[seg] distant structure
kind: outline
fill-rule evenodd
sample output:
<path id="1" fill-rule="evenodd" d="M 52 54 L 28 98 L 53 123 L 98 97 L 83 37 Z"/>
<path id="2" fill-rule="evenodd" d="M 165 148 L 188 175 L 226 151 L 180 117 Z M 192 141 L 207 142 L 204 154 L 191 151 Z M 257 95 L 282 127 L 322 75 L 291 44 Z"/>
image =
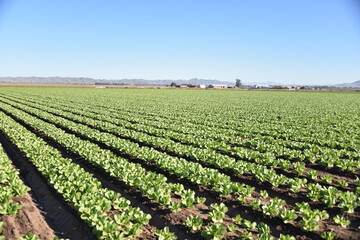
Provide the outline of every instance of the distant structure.
<path id="1" fill-rule="evenodd" d="M 185 88 L 199 88 L 199 85 L 193 84 L 181 84 L 176 87 Z"/>
<path id="2" fill-rule="evenodd" d="M 254 85 L 249 87 L 252 89 L 270 89 L 270 86 L 268 85 Z"/>
<path id="3" fill-rule="evenodd" d="M 217 84 L 210 84 L 207 88 L 222 89 L 226 89 L 228 86 L 227 85 Z"/>
<path id="4" fill-rule="evenodd" d="M 206 85 L 196 84 L 178 84 L 180 85 L 176 85 L 176 87 L 181 88 L 200 88 L 205 89 L 206 87 Z"/>

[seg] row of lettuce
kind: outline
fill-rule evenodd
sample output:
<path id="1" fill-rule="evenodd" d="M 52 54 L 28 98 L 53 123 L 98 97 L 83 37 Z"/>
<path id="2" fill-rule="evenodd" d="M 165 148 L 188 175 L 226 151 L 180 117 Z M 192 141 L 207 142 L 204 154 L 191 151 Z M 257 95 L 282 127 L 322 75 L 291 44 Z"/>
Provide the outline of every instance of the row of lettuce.
<path id="1" fill-rule="evenodd" d="M 43 104 L 37 100 L 30 100 L 28 98 L 21 101 L 31 101 L 39 107 L 39 104 L 46 108 L 51 106 L 78 115 L 78 114 L 125 127 L 135 131 L 139 131 L 154 136 L 170 139 L 176 142 L 184 143 L 201 148 L 207 148 L 238 159 L 244 159 L 284 171 L 292 171 L 299 175 L 306 176 L 309 170 L 312 179 L 314 179 L 314 170 L 306 166 L 316 164 L 331 169 L 352 172 L 358 171 L 360 166 L 359 157 L 359 151 L 340 150 L 326 147 L 321 147 L 315 144 L 298 142 L 286 141 L 269 136 L 234 136 L 234 132 L 219 131 L 219 128 L 206 129 L 199 132 L 199 126 L 193 126 L 185 127 L 186 123 L 181 124 L 175 120 L 167 120 L 156 118 L 146 119 L 140 111 L 138 114 L 128 114 L 110 109 L 97 109 L 93 107 L 88 108 L 79 103 L 71 103 L 70 108 L 67 102 L 60 103 L 57 100 L 56 103 L 45 100 Z M 344 182 L 333 181 L 333 184 L 343 186 Z"/>
<path id="2" fill-rule="evenodd" d="M 319 228 L 318 220 L 327 220 L 329 216 L 326 211 L 312 210 L 308 204 L 304 203 L 298 203 L 295 209 L 286 204 L 283 200 L 276 198 L 269 198 L 267 193 L 263 192 L 259 198 L 247 203 L 247 197 L 254 197 L 254 189 L 249 186 L 232 181 L 225 175 L 219 173 L 212 169 L 205 168 L 198 164 L 177 158 L 171 157 L 165 154 L 146 147 L 142 147 L 128 141 L 123 141 L 115 136 L 85 126 L 35 109 L 31 109 L 31 113 L 39 116 L 67 128 L 116 148 L 123 152 L 128 150 L 128 153 L 141 159 L 154 162 L 159 167 L 180 177 L 185 178 L 191 181 L 195 184 L 209 186 L 214 191 L 224 196 L 231 194 L 237 196 L 242 204 L 248 204 L 254 209 L 260 211 L 269 216 L 281 218 L 285 223 L 292 222 L 300 222 L 303 230 L 308 231 L 313 231 Z M 3 105 L 2 108 L 18 117 L 54 139 L 65 146 L 69 146 L 70 142 L 72 143 L 77 142 L 71 147 L 66 147 L 74 151 L 82 151 L 85 149 L 92 149 L 97 146 L 79 145 L 72 134 L 66 134 L 62 131 L 54 126 L 24 113 L 9 106 Z M 155 199 L 175 211 L 179 210 L 182 207 L 191 207 L 195 203 L 201 203 L 203 199 L 194 197 L 194 193 L 188 193 L 190 190 L 182 190 L 179 184 L 168 189 L 178 189 L 181 196 L 191 196 L 189 205 L 186 204 L 186 200 L 180 204 L 171 202 L 171 197 Z M 333 222 L 337 224 L 341 223 L 345 228 L 348 224 L 347 220 L 342 216 L 335 216 Z M 95 163 L 93 159 L 91 161 L 107 170 L 115 168 L 100 163 Z M 324 196 L 328 190 L 334 188 L 326 188 L 319 190 L 320 196 Z M 70 141 L 60 140 L 64 135 L 73 136 Z M 354 210 L 348 207 L 341 209 L 350 213 Z M 341 199 L 345 199 L 347 193 L 340 192 Z M 23 106 L 18 106 L 29 112 L 30 108 Z M 216 219 L 220 220 L 221 214 L 214 214 Z M 89 160 L 88 155 L 76 152 Z M 342 201 L 353 201 L 353 195 L 350 194 L 349 200 Z M 216 229 L 210 225 L 202 230 L 212 228 Z M 187 221 L 188 226 L 192 220 L 192 219 Z M 119 157 L 114 157 L 117 163 Z M 358 202 L 358 197 L 355 197 L 355 202 Z M 301 221 L 294 221 L 299 218 Z M 223 226 L 218 229 L 225 229 Z M 189 199 L 189 197 L 184 197 L 184 199 Z M 199 222 L 195 218 L 194 222 Z M 124 175 L 118 174 L 117 177 Z M 331 232 L 326 234 L 332 235 Z M 335 202 L 339 201 L 336 198 Z"/>
<path id="3" fill-rule="evenodd" d="M 18 171 L 13 168 L 10 160 L 5 153 L 1 145 L 0 146 L 0 190 L 0 216 L 15 216 L 22 207 L 19 203 L 14 203 L 12 198 L 23 196 L 28 192 L 29 188 L 25 186 L 21 179 L 20 179 Z M 1 235 L 3 226 L 4 226 L 4 222 L 0 222 L 0 238 L 1 240 L 5 239 L 5 236 Z"/>
<path id="4" fill-rule="evenodd" d="M 80 217 L 90 225 L 99 239 L 117 239 L 123 237 L 136 236 L 141 233 L 141 228 L 149 222 L 150 216 L 144 213 L 138 208 L 131 207 L 130 202 L 115 192 L 101 187 L 101 183 L 90 174 L 74 163 L 69 159 L 63 158 L 60 152 L 48 145 L 34 134 L 30 132 L 3 113 L 0 113 L 0 117 L 1 121 L 0 126 L 1 131 L 16 145 L 37 168 L 48 181 L 78 213 Z"/>
<path id="5" fill-rule="evenodd" d="M 135 214 L 131 214 L 131 208 L 126 200 L 117 195 L 113 192 L 108 190 L 102 190 L 98 183 L 94 186 L 84 186 L 79 190 L 79 185 L 71 187 L 72 183 L 80 184 L 84 181 L 89 181 L 91 178 L 85 179 L 80 177 L 83 173 L 75 164 L 69 163 L 70 159 L 62 159 L 67 161 L 68 166 L 60 165 L 56 162 L 61 160 L 61 157 L 57 151 L 47 145 L 40 139 L 3 113 L 1 113 L 2 124 L 0 128 L 18 147 L 38 167 L 45 168 L 45 172 L 42 168 L 41 173 L 49 173 L 45 177 L 57 179 L 49 182 L 56 190 L 58 190 L 64 197 L 79 213 L 82 218 L 88 222 L 90 226 L 94 227 L 94 231 L 100 239 L 117 239 L 121 236 L 125 236 L 129 238 L 134 237 L 140 234 L 139 228 L 131 231 L 125 228 L 133 225 L 132 221 L 142 219 L 138 225 L 147 223 L 149 219 L 149 215 L 143 215 L 138 208 Z M 235 224 L 222 224 L 227 209 L 224 204 L 212 204 L 208 219 L 204 221 L 196 216 L 191 216 L 184 221 L 184 224 L 194 231 L 201 230 L 201 235 L 207 239 L 217 239 L 221 238 L 228 232 L 235 232 L 241 228 L 245 228 L 253 231 L 257 231 L 260 238 L 269 239 L 275 239 L 271 235 L 270 229 L 266 224 L 261 223 L 257 226 L 257 222 L 251 222 L 238 215 L 232 220 Z M 117 165 L 121 159 L 113 155 L 109 151 L 96 148 L 95 144 L 82 145 L 87 142 L 79 139 L 72 135 L 63 133 L 57 137 L 64 139 L 68 136 L 70 141 L 59 141 L 66 146 L 73 146 L 72 151 L 79 149 L 89 149 L 91 154 L 85 158 L 90 161 L 89 156 L 93 159 L 101 159 L 114 160 L 111 169 L 116 172 L 116 170 L 127 169 L 131 172 L 136 172 L 140 169 L 133 168 L 136 164 L 121 162 Z M 191 190 L 185 190 L 181 184 L 176 184 L 173 186 L 168 185 L 169 188 L 177 190 L 182 196 L 187 197 L 187 201 L 181 201 L 180 207 L 192 207 L 194 203 L 194 194 Z M 174 239 L 176 238 L 166 227 L 164 230 L 156 232 L 160 239 Z M 38 130 L 44 130 L 48 127 L 49 132 L 57 132 L 61 134 L 62 130 L 55 128 L 51 128 L 50 124 L 42 122 L 44 128 L 38 128 Z M 152 184 L 151 181 L 134 176 L 130 176 L 131 179 L 142 184 Z M 111 210 L 117 210 L 123 213 L 113 216 L 115 223 L 110 220 L 107 216 Z M 242 238 L 252 237 L 254 233 L 244 230 L 240 231 Z M 36 119 L 22 115 L 23 119 L 35 126 Z M 153 189 L 157 195 L 163 196 L 158 190 L 166 185 L 161 182 L 161 186 L 157 186 Z M 281 235 L 279 239 L 295 239 L 288 235 Z M 90 198 L 83 194 L 100 194 L 95 198 Z M 35 140 L 35 144 L 30 148 L 23 148 Z M 97 163 L 93 164 L 106 168 L 110 166 Z M 85 202 L 77 202 L 76 197 L 81 197 Z M 32 152 L 34 148 L 42 154 L 41 156 L 36 152 Z M 16 109 L 7 109 L 12 111 L 17 116 Z M 97 208 L 90 210 L 91 205 Z M 66 177 L 61 177 L 64 171 Z M 83 151 L 81 156 L 86 157 Z M 195 199 L 203 201 L 200 197 Z M 47 158 L 49 162 L 43 161 Z M 91 181 L 96 182 L 93 177 Z M 171 210 L 177 211 L 175 207 Z M 42 121 L 37 121 L 39 125 Z M 81 207 L 76 205 L 81 203 Z M 137 219 L 130 218 L 136 216 Z M 94 217 L 97 221 L 92 221 Z M 53 158 L 48 159 L 49 155 Z M 145 174 L 142 170 L 140 173 Z M 72 169 L 74 171 L 66 171 Z M 167 202 L 163 203 L 166 206 Z M 115 225 L 121 223 L 122 225 Z"/>
<path id="6" fill-rule="evenodd" d="M 71 130 L 102 142 L 123 152 L 131 146 L 133 149 L 137 149 L 138 145 L 125 139 L 117 140 L 116 136 L 90 128 L 85 125 L 75 122 L 79 122 L 98 127 L 102 130 L 139 141 L 147 144 L 151 146 L 159 146 L 163 149 L 176 153 L 181 156 L 185 156 L 191 159 L 194 159 L 237 174 L 251 174 L 260 182 L 267 182 L 276 187 L 288 187 L 289 190 L 295 193 L 304 192 L 309 199 L 313 201 L 320 201 L 330 207 L 338 206 L 342 211 L 353 213 L 355 209 L 360 204 L 359 197 L 360 187 L 357 187 L 355 192 L 340 190 L 332 186 L 324 186 L 318 183 L 307 183 L 307 178 L 289 178 L 281 174 L 277 174 L 274 169 L 259 164 L 235 159 L 225 155 L 220 154 L 210 150 L 198 148 L 178 143 L 168 139 L 156 137 L 140 132 L 130 130 L 121 126 L 87 117 L 83 115 L 78 115 L 53 108 L 46 107 L 42 107 L 46 112 L 15 103 L 11 103 L 24 109 L 37 116 L 60 125 Z M 221 195 L 226 195 L 231 194 L 231 185 L 226 189 L 222 189 Z M 146 156 L 137 156 L 135 151 L 129 152 L 129 154 L 141 158 L 146 158 Z M 64 117 L 68 119 L 49 114 L 48 111 Z M 145 150 L 141 152 L 149 151 L 148 147 L 140 147 Z M 311 172 L 308 172 L 308 176 L 312 178 Z M 156 153 L 163 154 L 157 151 L 152 151 Z M 119 145 L 124 146 L 119 149 Z"/>
<path id="7" fill-rule="evenodd" d="M 359 144 L 360 138 L 353 135 L 360 129 L 356 123 L 356 117 L 359 110 L 357 104 L 358 98 L 355 94 L 289 93 L 280 92 L 274 93 L 226 92 L 208 93 L 194 92 L 172 93 L 164 91 L 146 91 L 142 90 L 130 91 L 105 91 L 91 90 L 77 91 L 72 89 L 60 92 L 46 93 L 38 91 L 32 92 L 31 96 L 42 97 L 55 101 L 61 99 L 71 102 L 77 102 L 80 98 L 83 104 L 118 110 L 118 112 L 141 113 L 145 116 L 159 117 L 171 120 L 179 120 L 185 123 L 193 123 L 205 127 L 213 127 L 223 130 L 233 131 L 240 134 L 239 129 L 248 133 L 260 134 L 286 140 L 307 143 L 311 143 L 332 148 L 347 149 L 351 150 L 353 148 L 359 150 Z M 92 101 L 96 97 L 96 102 Z"/>
<path id="8" fill-rule="evenodd" d="M 15 217 L 23 207 L 20 203 L 14 201 L 14 197 L 22 197 L 26 195 L 30 189 L 24 184 L 19 175 L 19 172 L 13 167 L 12 162 L 9 158 L 0 143 L 0 219 L 2 219 L 6 216 L 10 216 Z M 25 235 L 17 239 L 19 240 L 38 240 L 39 238 L 31 232 L 30 232 Z M 6 225 L 6 222 L 0 221 L 0 240 L 5 240 L 8 236 L 3 233 L 3 229 Z M 52 240 L 59 240 L 61 239 L 56 237 Z"/>
<path id="9" fill-rule="evenodd" d="M 49 182 L 78 213 L 80 217 L 90 225 L 99 239 L 119 239 L 123 237 L 132 238 L 138 236 L 141 232 L 141 227 L 149 222 L 150 217 L 137 208 L 132 208 L 127 200 L 121 197 L 118 193 L 102 188 L 98 181 L 69 159 L 61 158 L 61 153 L 49 146 L 45 142 L 3 113 L 0 113 L 2 121 L 0 128 L 9 138 L 41 172 L 49 181 Z M 135 183 L 148 185 L 149 192 L 141 191 L 148 196 L 157 196 L 153 199 L 165 206 L 169 206 L 173 211 L 178 211 L 173 202 L 169 205 L 164 194 L 163 189 L 172 189 L 175 194 L 179 194 L 183 199 L 179 205 L 181 207 L 193 207 L 194 203 L 203 202 L 203 198 L 196 198 L 191 190 L 184 190 L 183 184 L 172 184 L 161 182 L 165 178 L 157 174 L 161 184 L 154 187 L 153 180 L 155 185 L 159 182 L 154 179 L 146 179 L 147 175 L 154 175 L 153 173 L 141 171 L 138 165 L 130 163 L 121 162 L 121 158 L 115 156 L 109 151 L 100 149 L 96 144 L 83 145 L 87 142 L 77 138 L 70 134 L 66 134 L 62 130 L 55 127 L 51 128 L 51 125 L 31 117 L 31 116 L 21 118 L 33 126 L 38 126 L 42 123 L 44 127 L 36 129 L 49 133 L 58 133 L 57 138 L 64 140 L 58 142 L 67 146 L 73 146 L 72 151 L 81 149 L 79 153 L 89 161 L 96 159 L 108 160 L 110 164 L 91 162 L 108 170 L 110 169 L 118 174 L 117 177 L 127 176 Z M 221 224 L 226 208 L 223 204 L 212 204 L 208 222 L 197 223 L 195 229 L 192 223 L 197 217 L 190 216 L 183 223 L 194 231 L 200 230 L 202 236 L 208 239 L 222 238 L 228 232 L 234 232 L 241 228 L 246 228 L 257 232 L 260 237 L 272 239 L 270 229 L 266 224 L 262 223 L 257 227 L 256 222 L 251 222 L 245 219 L 242 222 L 240 214 L 233 220 L 234 224 Z M 176 239 L 175 235 L 166 228 L 162 230 L 155 230 L 160 239 Z M 254 233 L 242 229 L 239 233 L 244 237 L 251 237 Z M 288 235 L 281 235 L 279 239 L 295 239 Z M 9 109 L 15 115 L 19 114 L 16 109 Z M 139 172 L 139 176 L 127 175 Z M 142 190 L 139 186 L 131 185 L 133 187 Z M 88 156 L 83 152 L 89 150 Z M 128 173 L 121 172 L 123 168 Z M 7 108 L 1 105 L 2 109 Z M 153 195 L 148 193 L 153 191 Z M 111 214 L 116 211 L 115 215 Z"/>
<path id="10" fill-rule="evenodd" d="M 171 184 L 166 182 L 166 178 L 161 175 L 146 171 L 138 164 L 130 163 L 116 156 L 108 150 L 104 150 L 100 148 L 95 144 L 79 139 L 73 135 L 64 133 L 62 130 L 52 125 L 25 114 L 18 110 L 9 108 L 13 114 L 19 117 L 38 130 L 43 132 L 50 137 L 57 138 L 59 142 L 72 151 L 77 153 L 93 164 L 101 167 L 110 174 L 120 179 L 130 186 L 141 191 L 145 195 L 151 199 L 157 201 L 164 206 L 168 206 L 173 211 L 178 211 L 182 208 L 187 207 L 192 207 L 196 203 L 203 202 L 204 198 L 195 197 L 195 193 L 188 189 L 185 190 L 183 185 L 179 184 Z M 200 228 L 204 236 L 210 239 L 217 236 L 225 234 L 227 231 L 224 225 L 214 224 L 217 226 L 212 226 L 211 221 L 210 224 L 205 224 Z M 179 204 L 174 198 L 177 193 L 182 199 Z M 157 233 L 171 236 L 172 235 L 165 230 Z M 102 202 L 91 202 L 94 206 Z M 155 178 L 149 179 L 149 176 L 155 176 Z M 7 109 L 3 105 L 2 109 Z M 219 232 L 219 228 L 224 230 Z M 233 231 L 235 229 L 230 227 Z M 137 176 L 133 174 L 138 174 Z"/>

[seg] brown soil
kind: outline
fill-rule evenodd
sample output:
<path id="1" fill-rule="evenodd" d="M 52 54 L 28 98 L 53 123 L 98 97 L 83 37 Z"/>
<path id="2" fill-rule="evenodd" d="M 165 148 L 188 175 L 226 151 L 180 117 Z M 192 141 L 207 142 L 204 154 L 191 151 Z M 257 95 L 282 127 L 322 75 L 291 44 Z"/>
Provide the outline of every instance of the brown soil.
<path id="1" fill-rule="evenodd" d="M 320 165 L 316 163 L 309 163 L 309 161 L 305 169 L 304 174 L 299 175 L 291 171 L 286 171 L 278 167 L 273 167 L 277 172 L 285 175 L 288 177 L 305 177 L 307 171 L 316 169 L 320 177 L 324 175 L 332 175 L 334 179 L 333 184 L 328 184 L 324 183 L 319 179 L 316 180 L 308 179 L 309 182 L 316 182 L 322 185 L 334 186 L 341 190 L 351 190 L 354 186 L 353 181 L 356 176 L 360 176 L 358 172 L 352 173 L 344 171 L 336 167 L 330 168 L 325 167 Z M 167 151 L 162 149 L 157 149 L 156 146 L 150 146 L 141 142 L 137 141 L 134 139 L 127 138 L 119 135 L 110 131 L 107 131 L 98 127 L 81 122 L 68 118 L 68 117 L 53 113 L 31 105 L 27 104 L 5 97 L 6 99 L 28 106 L 33 107 L 42 111 L 47 112 L 56 116 L 61 117 L 80 124 L 83 124 L 89 127 L 118 136 L 119 137 L 127 139 L 136 142 L 142 146 L 146 146 L 153 147 L 158 150 L 163 151 Z M 343 180 L 347 181 L 350 185 L 344 188 L 334 182 L 339 180 Z M 231 152 L 217 151 L 218 153 L 239 159 L 239 158 Z M 190 145 L 197 147 L 196 145 L 190 143 L 184 142 L 179 141 L 175 139 L 172 139 L 173 141 L 181 143 L 181 144 Z M 242 148 L 247 148 L 256 151 L 258 150 L 249 147 L 238 146 Z M 250 162 L 254 162 L 247 159 L 240 159 L 242 160 Z M 298 160 L 296 159 L 290 159 L 293 162 Z M 148 134 L 152 136 L 156 136 L 158 135 L 152 134 Z M 49 122 L 45 119 L 39 118 L 47 122 Z M 32 115 L 30 112 L 24 111 Z M 179 156 L 185 158 L 187 156 Z M 17 107 L 16 108 L 23 110 Z M 234 145 L 237 146 L 237 144 Z"/>
<path id="2" fill-rule="evenodd" d="M 66 202 L 60 194 L 55 191 L 52 187 L 47 184 L 47 181 L 36 168 L 17 148 L 8 138 L 4 133 L 0 132 L 0 141 L 9 157 L 13 162 L 13 163 L 19 170 L 25 184 L 31 188 L 31 192 L 30 193 L 33 198 L 33 200 L 41 210 L 46 222 L 54 231 L 58 237 L 64 238 L 85 240 L 86 239 L 92 240 L 96 238 L 92 233 L 92 229 L 86 224 Z"/>
<path id="3" fill-rule="evenodd" d="M 320 239 L 319 233 L 306 233 L 301 230 L 299 225 L 295 224 L 284 224 L 276 219 L 270 219 L 264 218 L 260 212 L 256 213 L 247 205 L 245 213 L 236 207 L 231 209 L 238 214 L 242 212 L 245 216 L 256 215 L 258 219 L 252 219 L 255 221 L 260 219 L 270 225 L 270 227 L 274 229 L 273 233 L 277 235 L 285 232 L 290 233 L 302 238 L 315 239 Z M 302 198 L 297 194 L 292 194 L 295 196 L 291 196 L 287 190 L 278 188 L 273 188 L 267 184 L 263 184 L 255 183 L 253 178 L 254 177 L 230 174 L 233 180 L 240 177 L 239 181 L 255 186 L 257 191 L 264 189 L 270 193 L 270 196 L 274 195 L 284 199 L 293 206 L 297 199 Z M 184 211 L 170 214 L 163 212 L 161 215 L 172 225 L 171 230 L 177 234 L 184 233 L 180 228 L 181 222 L 189 216 L 193 216 L 195 215 L 202 216 L 200 209 L 195 209 L 192 212 L 189 208 Z M 343 239 L 356 239 L 358 235 L 353 229 L 332 228 L 337 231 L 337 234 Z M 116 154 L 120 153 L 118 151 L 102 143 L 86 137 L 56 124 L 54 124 L 58 127 L 83 139 L 88 140 L 97 144 L 103 148 L 111 150 Z M 127 158 L 132 161 L 140 163 L 145 167 L 150 170 L 160 172 L 168 177 L 168 178 L 173 179 L 170 175 L 153 166 L 155 168 L 149 168 L 149 166 L 144 166 L 144 162 L 140 160 L 138 161 L 130 156 L 120 154 L 123 157 Z M 220 202 L 224 202 L 228 204 L 236 202 L 238 200 L 230 198 L 221 199 Z M 339 213 L 337 210 L 326 209 L 331 216 Z M 323 230 L 327 229 L 327 225 L 322 222 L 320 224 L 320 229 Z M 196 194 L 199 195 L 199 190 L 196 190 L 196 187 L 189 187 L 198 193 Z M 310 204 L 316 208 L 324 209 L 324 206 L 317 207 L 312 203 Z M 205 190 L 204 194 L 208 196 L 209 190 Z M 190 186 L 184 182 L 177 179 L 177 182 L 181 182 L 188 186 Z M 145 165 L 153 165 L 153 163 L 146 162 Z M 143 143 L 139 143 L 140 146 L 147 146 Z M 203 166 L 211 167 L 206 164 L 202 163 Z M 213 199 L 213 202 L 218 202 L 217 200 Z M 276 229 L 273 228 L 277 225 Z M 289 204 L 287 206 L 291 208 Z M 159 212 L 155 216 L 152 214 L 154 218 Z M 154 225 L 154 222 L 150 223 Z"/>
<path id="4" fill-rule="evenodd" d="M 196 215 L 206 218 L 206 212 L 210 209 L 205 205 L 198 205 L 193 209 L 185 209 L 177 213 L 170 213 L 156 204 L 151 204 L 142 196 L 136 196 L 133 191 L 126 187 L 121 190 L 124 186 L 115 179 L 109 178 L 106 173 L 101 172 L 98 168 L 95 176 L 99 179 L 103 178 L 101 181 L 104 186 L 119 192 L 124 196 L 132 201 L 132 203 L 141 207 L 143 211 L 151 214 L 153 218 L 150 222 L 151 225 L 158 227 L 169 224 L 170 230 L 179 236 L 190 237 L 189 239 L 198 239 L 196 234 L 187 232 L 180 223 L 189 216 Z M 236 198 L 232 197 L 222 198 L 214 197 L 208 189 L 201 189 L 186 183 L 185 185 L 196 191 L 196 195 L 205 195 L 207 199 L 207 204 L 210 202 L 225 202 L 229 208 L 229 215 L 233 216 L 240 213 L 246 218 L 250 218 L 254 221 L 263 221 L 269 224 L 276 236 L 282 233 L 294 234 L 299 239 L 320 239 L 319 232 L 315 233 L 305 233 L 300 230 L 298 224 L 283 224 L 280 220 L 264 217 L 260 212 L 252 210 L 249 206 L 240 206 Z M 358 224 L 352 224 L 349 229 L 343 229 L 331 224 L 327 221 L 319 223 L 321 230 L 328 229 L 332 229 L 337 232 L 340 239 L 359 239 Z M 143 229 L 143 233 L 139 239 L 152 239 L 155 237 L 151 230 L 152 226 L 147 226 Z M 271 186 L 264 185 L 260 187 L 269 190 L 274 194 L 279 193 L 286 194 L 286 191 L 282 189 L 271 189 Z M 150 170 L 163 173 L 160 169 L 154 168 L 143 166 Z M 173 178 L 170 174 L 164 174 L 170 179 L 179 182 L 183 181 Z M 228 234 L 225 238 L 230 239 L 236 238 L 234 234 Z M 249 179 L 246 178 L 240 179 L 240 182 L 254 180 L 248 176 Z M 92 140 L 92 142 L 99 144 L 102 148 L 111 149 Z M 128 156 L 129 161 L 137 162 L 136 160 Z M 359 218 L 357 216 L 351 216 L 353 221 Z M 86 171 L 91 171 L 89 164 Z M 144 163 L 141 165 L 153 165 L 148 163 Z M 232 175 L 233 179 L 240 176 Z M 37 133 L 40 137 L 45 138 L 41 134 Z M 63 148 L 62 153 L 67 152 Z M 72 159 L 79 157 L 71 156 Z M 84 164 L 79 164 L 86 168 Z M 330 211 L 330 215 L 335 215 Z M 22 120 L 17 119 L 18 123 Z M 26 125 L 23 121 L 21 124 Z M 44 139 L 49 142 L 49 139 Z M 36 133 L 34 129 L 31 130 Z M 72 134 L 79 135 L 71 132 Z M 291 202 L 289 198 L 287 200 Z M 297 196 L 291 197 L 296 198 Z M 84 136 L 79 136 L 84 138 Z M 156 222 L 161 222 L 160 224 Z"/>
<path id="5" fill-rule="evenodd" d="M 16 216 L 2 216 L 0 220 L 4 222 L 3 230 L 2 234 L 9 240 L 17 239 L 31 233 L 39 237 L 39 239 L 48 240 L 52 239 L 56 236 L 53 231 L 49 226 L 42 215 L 40 211 L 32 200 L 29 194 L 24 195 L 26 196 L 20 197 L 15 197 L 12 201 L 23 205 L 22 209 L 18 212 Z"/>
<path id="6" fill-rule="evenodd" d="M 155 233 L 155 227 L 151 226 L 152 225 L 147 225 L 142 228 L 142 232 L 139 237 L 138 237 L 134 239 L 143 240 L 154 240 L 158 239 L 158 238 Z"/>
<path id="7" fill-rule="evenodd" d="M 196 235 L 191 233 L 187 233 L 187 229 L 180 225 L 180 221 L 170 222 L 170 217 L 166 217 L 170 212 L 170 211 L 157 203 L 147 198 L 138 191 L 132 189 L 119 180 L 113 177 L 110 177 L 104 170 L 89 163 L 80 156 L 72 152 L 67 150 L 59 144 L 45 135 L 37 131 L 15 117 L 14 119 L 22 124 L 26 128 L 45 140 L 49 145 L 60 151 L 63 157 L 72 159 L 74 163 L 78 164 L 86 171 L 91 173 L 101 182 L 103 187 L 117 192 L 130 201 L 132 206 L 140 208 L 143 212 L 153 215 L 149 225 L 142 228 L 143 232 L 139 238 L 140 239 L 155 239 L 155 234 L 150 232 L 151 228 L 153 233 L 155 228 L 161 229 L 167 226 L 169 227 L 171 232 L 175 233 L 180 239 L 199 239 Z M 144 237 L 145 232 L 149 233 Z M 75 237 L 73 239 L 80 239 Z"/>
<path id="8" fill-rule="evenodd" d="M 180 155 L 176 153 L 162 148 L 158 146 L 153 146 L 142 142 L 132 138 L 122 136 L 118 134 L 86 123 L 80 122 L 64 116 L 46 111 L 41 109 L 35 106 L 34 108 L 47 112 L 56 116 L 61 117 L 74 122 L 85 125 L 89 127 L 97 130 L 115 135 L 115 136 L 135 142 L 141 146 L 145 146 L 153 148 L 159 151 L 164 152 L 172 156 L 184 158 L 190 161 L 194 161 L 185 155 Z M 353 179 L 345 176 L 341 176 L 336 174 L 332 174 L 321 170 L 317 170 L 319 177 L 325 175 L 329 175 L 333 176 L 334 180 L 332 184 L 328 184 L 324 183 L 319 179 L 316 180 L 308 179 L 308 182 L 315 182 L 327 186 L 334 186 L 340 190 L 345 191 L 351 191 L 355 186 L 353 183 Z M 291 171 L 286 171 L 278 167 L 273 167 L 277 172 L 283 174 L 288 177 L 292 178 L 295 177 L 306 178 L 306 172 L 313 169 L 306 167 L 303 175 L 299 175 Z M 347 187 L 342 187 L 334 183 L 339 180 L 344 180 L 351 184 Z M 76 132 L 70 131 L 62 126 L 55 124 L 56 126 L 60 128 L 73 134 L 77 134 Z M 237 157 L 230 153 L 223 153 L 220 151 L 219 153 L 238 159 Z M 54 124 L 55 123 L 50 122 L 47 120 L 30 113 L 30 112 L 23 110 L 24 111 L 47 122 Z M 184 143 L 173 139 L 173 141 L 181 143 L 187 145 L 192 145 L 194 144 Z M 254 162 L 247 159 L 240 159 L 252 163 Z M 207 164 L 207 167 L 214 168 L 213 166 Z M 223 172 L 226 174 L 233 174 L 228 172 Z M 152 134 L 148 134 L 152 136 L 157 136 Z M 34 107 L 30 105 L 24 104 L 31 107 Z M 93 139 L 85 139 L 90 141 Z M 82 135 L 76 135 L 80 137 Z M 16 102 L 16 100 L 12 100 Z M 23 109 L 17 108 L 21 110 Z"/>

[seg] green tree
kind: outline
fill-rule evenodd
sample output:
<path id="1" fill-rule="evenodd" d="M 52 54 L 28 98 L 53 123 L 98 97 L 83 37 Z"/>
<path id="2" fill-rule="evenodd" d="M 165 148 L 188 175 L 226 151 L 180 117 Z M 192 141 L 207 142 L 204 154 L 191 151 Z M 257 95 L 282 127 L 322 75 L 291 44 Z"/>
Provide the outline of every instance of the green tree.
<path id="1" fill-rule="evenodd" d="M 240 79 L 236 79 L 235 87 L 240 88 L 242 85 L 242 83 Z"/>
<path id="2" fill-rule="evenodd" d="M 172 87 L 176 87 L 177 83 L 176 85 L 176 82 L 173 82 L 169 85 Z"/>

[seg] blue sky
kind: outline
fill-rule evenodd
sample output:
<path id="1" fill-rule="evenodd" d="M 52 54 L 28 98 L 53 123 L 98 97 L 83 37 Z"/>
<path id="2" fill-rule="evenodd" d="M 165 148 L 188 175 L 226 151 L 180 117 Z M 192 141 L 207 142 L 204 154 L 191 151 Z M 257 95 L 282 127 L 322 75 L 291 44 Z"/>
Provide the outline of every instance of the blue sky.
<path id="1" fill-rule="evenodd" d="M 185 79 L 196 78 L 215 79 L 223 81 L 234 81 L 239 78 L 246 82 L 270 82 L 308 84 L 327 84 L 360 81 L 360 5 L 358 0 L 180 0 L 176 1 L 168 0 L 53 0 L 0 0 L 0 76 L 49 76 L 90 77 L 104 79 L 141 78 L 146 79 Z"/>

